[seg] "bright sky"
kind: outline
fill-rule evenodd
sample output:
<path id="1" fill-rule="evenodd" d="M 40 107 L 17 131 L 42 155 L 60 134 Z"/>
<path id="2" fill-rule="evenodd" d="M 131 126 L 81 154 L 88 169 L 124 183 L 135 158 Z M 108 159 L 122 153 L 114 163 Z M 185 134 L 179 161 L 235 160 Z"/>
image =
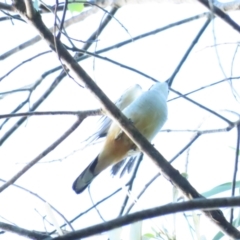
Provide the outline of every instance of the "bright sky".
<path id="1" fill-rule="evenodd" d="M 76 195 L 71 188 L 73 181 L 96 156 L 101 148 L 101 143 L 80 151 L 61 161 L 48 162 L 61 158 L 82 147 L 81 143 L 93 130 L 96 125 L 96 118 L 89 118 L 66 140 L 19 179 L 16 183 L 38 194 L 59 210 L 69 220 L 92 206 L 87 189 L 82 195 Z M 202 18 L 149 37 L 102 55 L 139 70 L 161 81 L 167 80 L 172 74 L 186 50 L 206 20 Z M 231 66 L 239 34 L 217 18 L 207 29 L 176 77 L 172 87 L 182 93 L 186 93 L 195 89 L 225 78 L 220 68 L 214 45 L 214 33 L 216 38 L 216 43 L 222 43 L 217 48 L 220 60 L 227 77 L 231 77 Z M 67 130 L 76 119 L 72 116 L 42 116 L 29 118 L 0 148 L 0 178 L 8 180 Z M 188 173 L 191 184 L 201 193 L 215 186 L 232 180 L 235 152 L 230 148 L 236 146 L 236 129 L 229 132 L 203 135 L 191 146 L 188 157 Z M 93 46 L 89 51 L 100 49 L 149 31 L 206 11 L 200 4 L 164 5 L 147 4 L 149 5 L 130 6 L 120 9 L 116 17 L 128 32 L 116 21 L 112 21 L 99 38 L 98 44 Z M 4 221 L 3 217 L 24 228 L 44 231 L 43 217 L 46 213 L 45 205 L 32 195 L 11 186 L 0 195 L 0 221 Z M 99 59 L 90 58 L 80 63 L 112 100 L 116 100 L 126 88 L 136 83 L 140 84 L 145 90 L 152 85 L 151 81 L 135 73 Z M 163 129 L 197 129 L 201 123 L 200 129 L 215 129 L 227 127 L 226 123 L 182 98 L 168 103 L 169 113 L 168 120 Z M 76 110 L 94 109 L 100 107 L 96 99 L 85 89 L 80 88 L 69 78 L 65 78 L 48 99 L 39 107 L 37 111 Z M 48 54 L 19 68 L 0 83 L 0 93 L 31 84 L 40 78 L 41 74 L 59 64 L 57 57 L 53 54 Z M 223 83 L 190 95 L 191 98 L 234 121 L 238 118 L 224 109 L 239 112 L 239 103 L 234 98 L 228 83 Z M 172 185 L 161 176 L 149 188 L 131 212 L 165 204 L 172 201 Z M 155 146 L 168 161 L 192 139 L 194 133 L 162 132 L 153 140 Z M 26 24 L 15 21 L 13 26 L 10 21 L 0 23 L 5 35 L 1 40 L 1 54 L 34 36 L 36 31 Z M 91 192 L 95 203 L 127 182 L 129 175 L 121 179 L 111 178 L 108 169 L 95 179 L 91 185 Z M 12 56 L 1 62 L 0 76 L 24 60 L 42 51 L 48 50 L 48 46 L 43 41 Z M 97 28 L 102 17 L 101 12 L 67 29 L 71 37 L 84 40 Z M 137 196 L 144 186 L 158 171 L 155 165 L 146 157 L 140 167 L 132 194 Z M 125 193 L 121 192 L 99 206 L 99 210 L 106 221 L 114 218 L 118 215 Z M 9 96 L 0 101 L 0 113 L 10 113 L 25 97 L 27 93 L 18 93 Z M 80 229 L 101 222 L 97 212 L 93 210 L 73 223 L 73 228 Z M 172 217 L 162 220 L 150 220 L 145 222 L 143 233 L 151 231 L 150 227 L 165 227 L 171 232 Z M 32 105 L 58 75 L 58 71 L 46 78 L 43 83 L 32 95 L 30 103 Z M 177 235 L 179 239 L 190 239 L 189 228 L 180 213 L 177 220 Z M 201 234 L 210 240 L 218 231 L 212 223 L 209 230 L 209 221 L 201 217 Z M 181 172 L 185 172 L 186 151 L 172 164 Z M 233 67 L 233 76 L 239 76 L 239 55 L 237 52 Z M 0 138 L 11 127 L 16 120 L 10 120 L 0 132 Z M 239 12 L 234 12 L 230 15 L 237 23 L 240 19 Z M 12 234 L 2 234 L 0 239 L 14 239 Z M 44 22 L 52 26 L 53 18 L 49 15 Z M 234 89 L 240 89 L 239 80 L 234 80 Z M 104 234 L 90 239 L 107 239 Z M 61 218 L 55 215 L 59 224 L 63 223 Z M 48 231 L 54 230 L 45 222 Z M 184 231 L 179 231 L 178 226 L 184 226 Z M 174 94 L 170 93 L 169 99 L 174 98 Z M 21 112 L 29 110 L 27 105 Z"/>

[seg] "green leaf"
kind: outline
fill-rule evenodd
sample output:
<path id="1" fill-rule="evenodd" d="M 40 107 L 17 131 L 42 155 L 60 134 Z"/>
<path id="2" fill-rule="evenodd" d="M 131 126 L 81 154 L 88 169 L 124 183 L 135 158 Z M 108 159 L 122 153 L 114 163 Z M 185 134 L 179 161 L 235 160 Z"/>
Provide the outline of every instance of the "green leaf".
<path id="1" fill-rule="evenodd" d="M 232 182 L 228 182 L 217 186 L 206 192 L 205 192 L 201 194 L 205 197 L 209 197 L 213 195 L 221 193 L 225 191 L 231 190 L 232 188 Z M 236 188 L 239 188 L 240 186 L 240 181 L 237 181 L 236 184 Z"/>
<path id="2" fill-rule="evenodd" d="M 68 6 L 68 10 L 71 12 L 82 12 L 84 8 L 84 4 L 82 3 L 69 3 Z"/>
<path id="3" fill-rule="evenodd" d="M 143 237 L 151 239 L 151 238 L 155 238 L 155 235 L 151 233 L 147 233 L 143 235 Z"/>
<path id="4" fill-rule="evenodd" d="M 184 178 L 188 179 L 188 174 L 185 172 L 181 173 L 181 174 Z"/>
<path id="5" fill-rule="evenodd" d="M 223 233 L 219 231 L 214 237 L 213 240 L 217 240 L 221 239 L 224 235 Z"/>

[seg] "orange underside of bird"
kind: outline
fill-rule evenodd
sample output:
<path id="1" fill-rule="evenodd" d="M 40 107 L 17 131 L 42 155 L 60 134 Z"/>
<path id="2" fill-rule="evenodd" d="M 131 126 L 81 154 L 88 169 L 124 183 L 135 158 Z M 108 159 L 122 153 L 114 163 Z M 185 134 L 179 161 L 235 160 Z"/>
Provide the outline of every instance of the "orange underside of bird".
<path id="1" fill-rule="evenodd" d="M 136 85 L 124 94 L 121 99 L 124 104 L 123 113 L 147 139 L 151 142 L 152 140 L 161 129 L 167 119 L 167 107 L 168 85 L 165 83 L 155 83 L 148 91 L 144 92 L 140 95 L 139 85 Z M 131 154 L 138 153 L 138 150 L 135 145 L 122 130 L 116 122 L 113 122 L 108 131 L 105 142 L 101 151 L 97 157 L 90 164 L 79 176 L 73 183 L 73 190 L 78 194 L 82 192 L 92 181 L 98 174 L 108 167 L 122 160 L 127 156 Z"/>

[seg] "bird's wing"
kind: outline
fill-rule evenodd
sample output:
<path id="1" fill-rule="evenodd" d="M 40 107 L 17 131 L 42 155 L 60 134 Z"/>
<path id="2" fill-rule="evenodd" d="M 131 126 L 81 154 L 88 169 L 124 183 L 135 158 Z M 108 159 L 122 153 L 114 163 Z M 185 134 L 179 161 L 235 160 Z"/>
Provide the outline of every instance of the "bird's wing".
<path id="1" fill-rule="evenodd" d="M 115 104 L 121 111 L 124 109 L 133 102 L 136 98 L 142 94 L 142 89 L 140 85 L 136 84 L 125 90 L 125 91 L 121 96 L 115 103 Z M 102 116 L 98 121 L 96 130 L 95 131 L 92 135 L 85 140 L 83 141 L 86 142 L 86 146 L 88 146 L 96 142 L 98 139 L 106 136 L 112 121 L 108 116 Z"/>

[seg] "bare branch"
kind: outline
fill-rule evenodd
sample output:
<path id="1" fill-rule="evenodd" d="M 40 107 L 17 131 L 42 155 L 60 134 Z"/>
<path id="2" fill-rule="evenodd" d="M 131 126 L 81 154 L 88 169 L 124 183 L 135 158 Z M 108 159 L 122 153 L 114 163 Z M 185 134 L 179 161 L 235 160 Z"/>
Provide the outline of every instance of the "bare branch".
<path id="1" fill-rule="evenodd" d="M 146 183 L 144 187 L 141 191 L 137 196 L 136 199 L 140 199 L 140 198 L 145 192 L 150 185 L 160 176 L 162 175 L 159 173 L 158 173 L 147 183 Z M 128 208 L 125 213 L 125 215 L 129 214 L 129 213 L 135 204 L 136 203 L 132 203 Z"/>
<path id="2" fill-rule="evenodd" d="M 21 236 L 27 237 L 31 239 L 37 240 L 44 239 L 48 238 L 49 236 L 50 235 L 39 232 L 35 231 L 30 231 L 26 229 L 22 228 L 9 224 L 2 222 L 0 222 L 0 229 L 17 234 Z"/>
<path id="3" fill-rule="evenodd" d="M 135 42 L 144 38 L 161 32 L 171 28 L 179 26 L 183 24 L 209 16 L 209 14 L 208 12 L 204 12 L 206 13 L 199 14 L 192 17 L 188 18 L 172 23 L 160 28 L 144 33 L 132 38 L 133 39 L 126 40 L 108 47 L 103 49 L 101 49 L 95 52 L 95 54 L 99 54 L 115 49 L 119 48 L 128 44 L 131 43 Z M 77 61 L 81 61 L 91 57 L 92 56 L 84 56 L 77 59 Z"/>
<path id="4" fill-rule="evenodd" d="M 235 124 L 229 120 L 221 115 L 210 109 L 189 98 L 177 91 L 171 88 L 170 89 L 171 91 L 177 94 L 187 100 L 193 103 L 201 108 L 202 108 L 216 116 L 226 122 L 231 126 Z"/>
<path id="5" fill-rule="evenodd" d="M 189 55 L 196 44 L 208 26 L 211 21 L 210 15 L 208 15 L 207 20 L 198 33 L 184 55 L 177 67 L 170 78 L 167 80 L 169 85 L 169 87 L 171 87 L 174 79 L 177 74 L 181 68 L 183 64 L 186 60 Z"/>
<path id="6" fill-rule="evenodd" d="M 75 115 L 80 117 L 83 116 L 85 117 L 90 116 L 97 116 L 102 114 L 101 108 L 96 110 L 80 111 L 55 111 L 37 112 L 28 112 L 24 113 L 6 114 L 2 114 L 0 115 L 0 119 L 3 118 L 9 118 L 22 116 L 26 117 L 33 116 L 38 116 L 55 115 Z"/>
<path id="7" fill-rule="evenodd" d="M 182 97 L 183 95 L 186 96 L 190 95 L 191 94 L 199 91 L 213 86 L 224 82 L 226 81 L 235 80 L 239 80 L 240 78 L 240 76 L 236 76 L 238 77 L 231 77 L 222 79 L 224 80 L 217 81 L 213 83 L 206 85 L 192 91 L 178 96 L 168 100 L 168 102 L 175 100 Z"/>
<path id="8" fill-rule="evenodd" d="M 32 167 L 45 156 L 50 152 L 53 150 L 63 141 L 78 127 L 85 118 L 84 113 L 64 134 L 47 148 L 34 159 L 30 162 L 20 171 L 14 176 L 4 184 L 0 187 L 0 193 L 12 184 L 26 172 Z"/>
<path id="9" fill-rule="evenodd" d="M 100 218 L 100 220 L 101 218 L 103 222 L 106 222 L 101 213 L 100 214 L 100 210 L 99 210 L 94 202 L 93 198 L 92 197 L 90 189 L 90 185 L 89 184 L 88 191 L 89 195 L 92 205 L 96 211 Z"/>
<path id="10" fill-rule="evenodd" d="M 50 86 L 40 97 L 32 106 L 29 110 L 29 111 L 33 111 L 39 107 L 40 105 L 52 92 L 59 84 L 63 79 L 66 75 L 64 71 L 63 73 L 58 76 L 53 82 Z M 12 127 L 4 134 L 0 140 L 0 146 L 16 131 L 24 122 L 27 118 L 28 117 L 22 117 L 15 123 L 13 127 Z M 22 103 L 13 111 L 14 113 L 23 107 L 28 101 L 29 97 Z M 41 81 L 49 74 L 49 72 L 42 75 L 41 79 L 34 84 L 34 88 L 35 87 L 42 82 Z M 4 125 L 2 123 L 2 125 L 0 128 Z M 31 92 L 30 93 L 31 95 Z"/>
<path id="11" fill-rule="evenodd" d="M 136 177 L 136 175 L 140 166 L 141 163 L 143 159 L 143 155 L 142 152 L 138 158 L 137 165 L 136 165 L 131 178 L 129 182 L 128 191 L 129 192 L 133 191 L 132 190 L 133 184 Z M 120 210 L 119 217 L 122 216 L 125 209 L 129 200 L 129 195 L 126 195 L 126 196 Z"/>
<path id="12" fill-rule="evenodd" d="M 239 207 L 240 197 L 231 197 L 227 198 L 202 199 L 196 199 L 184 202 L 178 203 L 173 203 L 169 204 L 159 207 L 149 209 L 138 212 L 109 221 L 105 223 L 95 225 L 84 229 L 69 233 L 65 235 L 54 238 L 48 238 L 47 240 L 53 239 L 54 240 L 72 240 L 79 239 L 87 237 L 107 231 L 142 220 L 162 216 L 179 212 L 201 209 L 205 211 L 214 211 L 211 209 L 215 209 L 219 207 L 227 207 L 234 206 Z"/>
<path id="13" fill-rule="evenodd" d="M 22 190 L 34 196 L 40 200 L 45 203 L 46 202 L 50 205 L 53 210 L 62 217 L 65 222 L 69 225 L 70 229 L 74 230 L 70 223 L 69 222 L 63 214 L 59 211 L 52 205 L 43 198 L 36 193 L 21 186 L 16 184 L 13 184 L 11 185 Z M 0 179 L 0 181 L 4 182 L 4 183 L 8 182 L 2 179 Z"/>
<path id="14" fill-rule="evenodd" d="M 5 3 L 0 2 L 0 9 L 10 11 L 14 11 L 14 8 L 12 7 L 13 6 Z"/>
<path id="15" fill-rule="evenodd" d="M 238 32 L 240 33 L 240 26 L 234 21 L 225 13 L 220 9 L 214 6 L 213 4 L 211 7 L 208 0 L 197 0 L 201 3 L 211 11 L 213 11 L 213 13 L 219 17 L 228 24 L 234 29 Z"/>
<path id="16" fill-rule="evenodd" d="M 51 50 L 50 50 L 43 52 L 36 55 L 30 58 L 23 61 L 19 64 L 13 68 L 8 72 L 1 77 L 0 76 L 0 81 L 1 81 L 11 73 L 18 68 L 24 64 L 30 61 L 31 61 L 36 58 L 51 52 Z"/>

